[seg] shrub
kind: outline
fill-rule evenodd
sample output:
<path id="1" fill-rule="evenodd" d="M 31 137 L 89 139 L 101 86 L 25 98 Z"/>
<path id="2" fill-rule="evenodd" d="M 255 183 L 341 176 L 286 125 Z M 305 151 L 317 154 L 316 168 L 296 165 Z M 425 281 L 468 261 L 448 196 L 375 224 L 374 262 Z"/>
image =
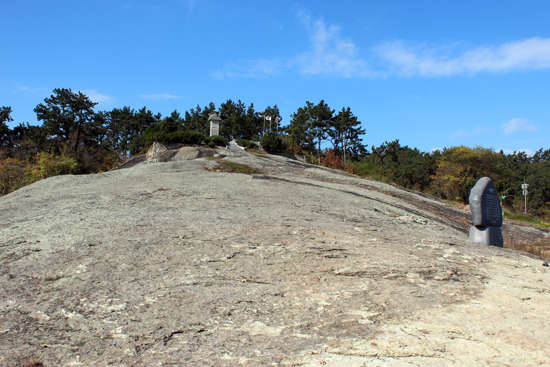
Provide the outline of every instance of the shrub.
<path id="1" fill-rule="evenodd" d="M 199 144 L 206 139 L 205 134 L 195 131 L 177 131 L 167 135 L 164 143 L 171 143 L 192 144 Z"/>
<path id="2" fill-rule="evenodd" d="M 297 144 L 295 140 L 291 137 L 290 136 L 286 136 L 282 138 L 284 147 L 285 147 L 285 151 L 289 153 L 297 154 L 301 153 L 302 149 L 302 147 Z"/>
<path id="3" fill-rule="evenodd" d="M 63 175 L 77 173 L 79 166 L 75 158 L 67 155 L 56 156 L 52 154 L 44 152 L 37 154 L 35 163 L 31 166 L 26 179 L 31 183 L 46 178 L 59 175 Z"/>
<path id="4" fill-rule="evenodd" d="M 380 167 L 378 164 L 370 162 L 347 162 L 346 169 L 350 171 L 353 170 L 353 173 L 359 176 L 364 177 L 371 177 L 377 179 L 381 179 Z"/>
<path id="5" fill-rule="evenodd" d="M 326 154 L 326 157 L 321 157 L 321 164 L 326 167 L 338 169 L 342 169 L 343 165 L 341 161 L 339 156 L 335 153 L 333 149 L 329 149 Z"/>
<path id="6" fill-rule="evenodd" d="M 267 152 L 277 152 L 281 151 L 283 146 L 281 138 L 274 132 L 270 132 L 266 134 L 260 139 L 260 143 L 263 149 Z"/>
<path id="7" fill-rule="evenodd" d="M 205 143 L 210 147 L 214 147 L 209 144 L 212 143 L 217 146 L 225 146 L 227 145 L 227 141 L 224 137 L 216 135 L 217 136 L 212 136 L 205 139 Z"/>
<path id="8" fill-rule="evenodd" d="M 18 188 L 27 172 L 27 168 L 25 162 L 21 160 L 14 158 L 8 158 L 0 160 L 0 196 L 5 195 L 12 191 Z"/>
<path id="9" fill-rule="evenodd" d="M 253 142 L 246 139 L 238 139 L 237 142 L 238 145 L 245 148 L 250 149 L 257 149 L 259 148 L 257 144 Z"/>
<path id="10" fill-rule="evenodd" d="M 167 144 L 199 144 L 207 138 L 203 133 L 195 131 L 179 131 L 168 133 L 160 130 L 156 127 L 149 127 L 143 135 L 140 135 L 133 140 L 130 146 L 130 153 L 134 155 L 143 153 L 155 142 Z"/>

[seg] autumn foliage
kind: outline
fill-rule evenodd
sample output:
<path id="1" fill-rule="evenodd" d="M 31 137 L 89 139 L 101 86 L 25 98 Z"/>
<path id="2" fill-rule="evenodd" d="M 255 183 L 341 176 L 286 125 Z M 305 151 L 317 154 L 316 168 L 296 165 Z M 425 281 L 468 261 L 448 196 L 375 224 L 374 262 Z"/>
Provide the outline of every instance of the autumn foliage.
<path id="1" fill-rule="evenodd" d="M 326 157 L 321 157 L 321 164 L 326 167 L 338 169 L 342 169 L 343 165 L 341 161 L 339 156 L 332 150 L 334 149 L 329 149 L 326 154 Z"/>

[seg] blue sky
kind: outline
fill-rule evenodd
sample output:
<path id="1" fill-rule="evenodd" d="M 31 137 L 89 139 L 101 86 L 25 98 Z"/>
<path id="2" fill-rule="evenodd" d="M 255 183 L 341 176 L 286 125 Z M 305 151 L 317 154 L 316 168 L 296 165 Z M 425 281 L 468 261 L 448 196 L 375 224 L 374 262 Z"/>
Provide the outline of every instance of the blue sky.
<path id="1" fill-rule="evenodd" d="M 48 1 L 2 0 L 0 4 L 0 33 L 2 48 L 0 55 L 0 106 L 12 106 L 13 126 L 22 122 L 38 124 L 33 109 L 57 88 L 67 88 L 87 94 L 103 110 L 126 106 L 138 109 L 144 106 L 165 116 L 176 110 L 181 112 L 213 101 L 217 106 L 229 99 L 252 103 L 260 111 L 268 105 L 278 104 L 286 126 L 292 114 L 307 101 L 317 103 L 322 99 L 336 111 L 349 106 L 367 131 L 362 141 L 370 147 L 399 138 L 401 143 L 424 151 L 457 145 L 480 146 L 508 152 L 522 150 L 531 153 L 541 148 L 550 149 L 550 1 L 412 1 L 211 1 L 207 0 L 163 1 Z"/>

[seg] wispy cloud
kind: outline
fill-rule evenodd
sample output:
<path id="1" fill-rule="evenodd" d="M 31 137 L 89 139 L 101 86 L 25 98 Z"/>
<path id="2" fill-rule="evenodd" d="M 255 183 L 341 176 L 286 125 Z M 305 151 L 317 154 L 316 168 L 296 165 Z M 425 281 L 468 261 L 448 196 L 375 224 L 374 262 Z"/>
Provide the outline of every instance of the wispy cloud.
<path id="1" fill-rule="evenodd" d="M 216 70 L 210 74 L 212 78 L 221 79 L 228 77 L 264 78 L 281 73 L 282 71 L 296 69 L 301 75 L 327 75 L 347 78 L 354 77 L 373 77 L 381 74 L 370 70 L 366 61 L 359 56 L 358 48 L 352 40 L 342 38 L 340 25 L 326 24 L 322 18 L 314 18 L 309 11 L 299 7 L 297 14 L 297 21 L 302 24 L 309 34 L 309 41 L 306 51 L 294 56 L 283 59 L 279 58 L 267 59 L 247 60 L 236 63 L 224 69 Z"/>
<path id="2" fill-rule="evenodd" d="M 461 139 L 466 138 L 470 135 L 469 134 L 467 131 L 463 130 L 458 130 L 458 131 L 451 135 L 449 139 L 452 140 L 457 140 Z"/>
<path id="3" fill-rule="evenodd" d="M 20 84 L 15 86 L 16 90 L 14 93 L 23 92 L 35 93 L 36 92 L 43 92 L 47 90 L 46 88 L 36 87 L 32 87 L 21 85 Z"/>
<path id="4" fill-rule="evenodd" d="M 275 60 L 260 59 L 256 60 L 243 61 L 225 69 L 215 71 L 210 74 L 213 78 L 218 79 L 241 77 L 252 78 L 264 78 L 278 73 L 282 68 L 282 64 L 280 60 L 275 59 Z"/>
<path id="5" fill-rule="evenodd" d="M 374 77 L 376 73 L 369 69 L 366 60 L 359 57 L 357 45 L 350 39 L 344 39 L 341 35 L 341 27 L 333 24 L 326 24 L 322 18 L 314 19 L 309 11 L 302 9 L 297 14 L 298 19 L 306 28 L 309 34 L 310 41 L 309 50 L 295 57 L 291 62 L 299 67 L 300 73 L 306 75 L 334 75 L 347 78 L 354 77 Z"/>
<path id="6" fill-rule="evenodd" d="M 473 74 L 481 72 L 509 72 L 517 70 L 528 70 L 550 68 L 550 38 L 545 39 L 536 37 L 530 39 L 508 42 L 498 46 L 492 46 L 478 47 L 471 50 L 467 50 L 457 55 L 457 49 L 462 48 L 459 43 L 444 47 L 424 44 L 416 45 L 406 44 L 401 41 L 388 42 L 373 48 L 373 52 L 389 63 L 390 70 L 398 75 L 411 76 L 419 75 L 427 77 L 456 75 L 461 74 Z"/>
<path id="7" fill-rule="evenodd" d="M 458 140 L 472 137 L 486 133 L 490 132 L 494 129 L 488 128 L 490 127 L 477 126 L 473 131 L 459 130 L 450 136 L 449 140 Z"/>
<path id="8" fill-rule="evenodd" d="M 137 96 L 144 99 L 153 100 L 174 100 L 182 98 L 183 97 L 175 95 L 164 93 L 160 94 L 141 95 Z"/>
<path id="9" fill-rule="evenodd" d="M 404 76 L 437 77 L 459 75 L 472 75 L 483 72 L 501 73 L 525 70 L 550 69 L 550 38 L 533 38 L 508 42 L 497 45 L 467 47 L 462 41 L 444 45 L 431 43 L 413 43 L 400 40 L 382 43 L 361 53 L 355 41 L 343 35 L 343 28 L 339 25 L 327 23 L 322 17 L 315 17 L 305 8 L 297 6 L 296 19 L 302 25 L 309 35 L 309 41 L 304 46 L 304 51 L 295 55 L 275 60 L 259 59 L 242 61 L 211 73 L 212 78 L 222 79 L 226 77 L 263 78 L 288 70 L 296 69 L 299 74 L 310 76 L 320 75 L 347 78 L 357 77 L 364 78 L 386 77 L 390 75 Z"/>
<path id="10" fill-rule="evenodd" d="M 201 0 L 179 0 L 180 3 L 187 8 L 187 16 L 188 18 L 192 15 L 194 11 L 196 6 Z"/>
<path id="11" fill-rule="evenodd" d="M 520 131 L 526 131 L 533 132 L 535 131 L 539 128 L 535 126 L 531 124 L 530 124 L 528 120 L 523 118 L 515 118 L 504 124 L 502 126 L 504 130 L 504 134 L 511 134 Z"/>
<path id="12" fill-rule="evenodd" d="M 82 93 L 89 97 L 91 101 L 96 102 L 100 104 L 111 104 L 114 100 L 113 98 L 107 95 L 99 93 L 97 90 L 93 89 L 88 89 L 84 90 L 81 90 Z"/>

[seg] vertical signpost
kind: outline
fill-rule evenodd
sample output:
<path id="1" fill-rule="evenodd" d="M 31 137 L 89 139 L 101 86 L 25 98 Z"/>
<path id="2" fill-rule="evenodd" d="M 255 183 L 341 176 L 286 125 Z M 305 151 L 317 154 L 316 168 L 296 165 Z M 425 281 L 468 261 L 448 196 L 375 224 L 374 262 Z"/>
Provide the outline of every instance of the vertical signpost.
<path id="1" fill-rule="evenodd" d="M 524 210 L 524 214 L 527 214 L 527 204 L 526 200 L 528 193 L 528 189 L 529 185 L 525 183 L 524 182 L 521 186 L 523 195 L 524 195 L 524 203 L 525 207 Z"/>
<path id="2" fill-rule="evenodd" d="M 263 115 L 259 115 L 259 117 L 263 118 L 263 133 L 262 138 L 265 134 L 265 116 Z"/>

